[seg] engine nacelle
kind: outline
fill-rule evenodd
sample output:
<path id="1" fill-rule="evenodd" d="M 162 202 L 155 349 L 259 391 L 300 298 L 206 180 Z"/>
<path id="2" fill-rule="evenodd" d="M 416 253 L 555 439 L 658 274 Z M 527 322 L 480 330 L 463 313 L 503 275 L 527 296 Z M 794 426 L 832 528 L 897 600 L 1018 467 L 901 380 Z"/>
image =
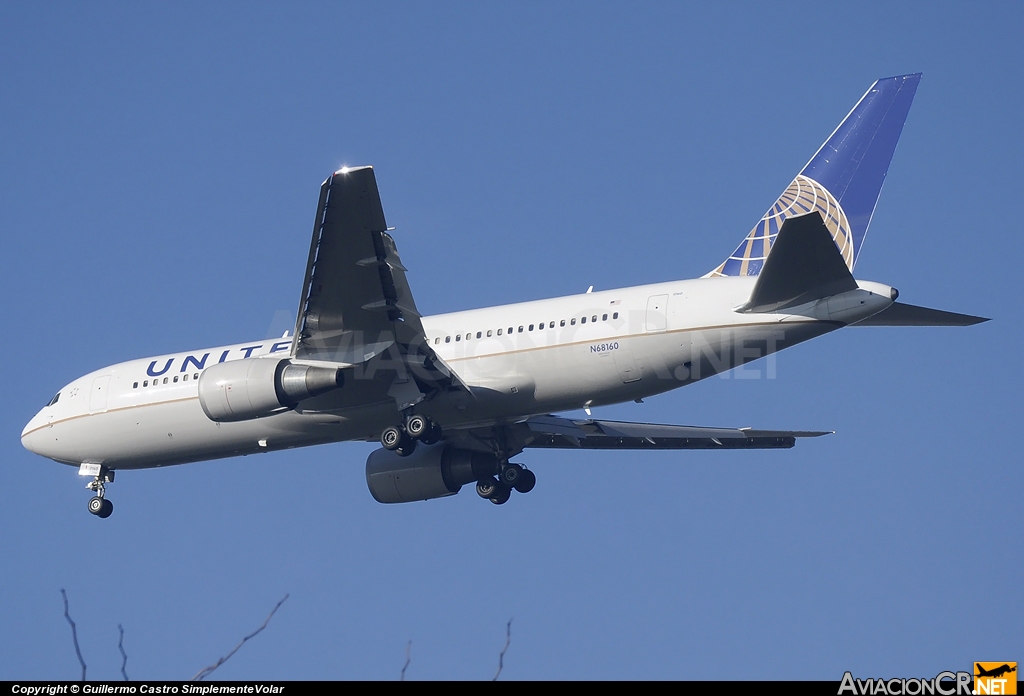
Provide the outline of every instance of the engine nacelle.
<path id="1" fill-rule="evenodd" d="M 199 378 L 199 401 L 206 415 L 215 422 L 243 421 L 263 417 L 293 408 L 302 400 L 325 393 L 343 385 L 342 371 L 336 368 L 293 364 L 286 358 L 253 358 L 216 364 L 204 369 Z"/>
<path id="2" fill-rule="evenodd" d="M 404 457 L 382 448 L 371 453 L 366 462 L 366 481 L 371 494 L 376 501 L 382 503 L 395 503 L 419 501 L 453 495 L 464 485 L 497 474 L 500 464 L 494 455 L 461 449 L 443 443 L 431 446 L 420 444 L 411 455 Z"/>

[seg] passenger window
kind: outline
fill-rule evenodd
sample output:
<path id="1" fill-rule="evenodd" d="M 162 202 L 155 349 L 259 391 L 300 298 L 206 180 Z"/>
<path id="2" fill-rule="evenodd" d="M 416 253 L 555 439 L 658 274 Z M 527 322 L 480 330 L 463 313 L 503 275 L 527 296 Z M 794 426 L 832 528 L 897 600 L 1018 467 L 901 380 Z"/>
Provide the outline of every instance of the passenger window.
<path id="1" fill-rule="evenodd" d="M 148 387 L 149 385 L 148 380 L 144 380 L 143 385 L 143 387 Z"/>
<path id="2" fill-rule="evenodd" d="M 613 319 L 618 319 L 619 315 L 618 312 L 614 312 L 616 313 L 613 313 Z"/>
<path id="3" fill-rule="evenodd" d="M 529 326 L 529 331 L 533 331 L 534 329 L 534 325 L 532 324 L 530 325 Z"/>
<path id="4" fill-rule="evenodd" d="M 436 346 L 440 341 L 440 337 L 436 337 L 434 342 Z"/>
<path id="5" fill-rule="evenodd" d="M 545 328 L 545 322 L 541 322 L 539 325 L 539 329 L 542 330 Z"/>
<path id="6" fill-rule="evenodd" d="M 602 321 L 607 321 L 608 319 L 608 315 L 606 314 L 605 313 L 602 317 Z"/>
<path id="7" fill-rule="evenodd" d="M 592 322 L 596 322 L 597 320 L 597 315 L 593 315 L 592 320 Z"/>
<path id="8" fill-rule="evenodd" d="M 179 377 L 177 376 L 176 375 L 173 379 L 173 382 L 176 383 L 179 381 Z"/>
<path id="9" fill-rule="evenodd" d="M 488 336 L 486 337 L 491 337 L 492 335 L 492 331 L 490 330 L 488 330 L 486 335 Z"/>
<path id="10" fill-rule="evenodd" d="M 508 334 L 512 334 L 513 332 L 513 327 L 509 327 L 508 330 Z"/>
<path id="11" fill-rule="evenodd" d="M 449 343 L 451 342 L 451 338 L 450 336 L 446 336 L 445 341 L 445 343 Z"/>
<path id="12" fill-rule="evenodd" d="M 518 329 L 518 332 L 521 333 L 524 331 L 524 328 L 521 324 Z"/>
<path id="13" fill-rule="evenodd" d="M 587 319 L 584 315 L 584 317 L 582 317 L 581 322 L 583 324 L 587 323 Z"/>
<path id="14" fill-rule="evenodd" d="M 577 323 L 575 318 L 572 318 L 570 324 L 572 325 L 576 325 L 576 323 Z"/>
<path id="15" fill-rule="evenodd" d="M 461 334 L 457 334 L 459 335 L 456 335 L 456 340 L 457 342 L 461 341 Z"/>
<path id="16" fill-rule="evenodd" d="M 197 373 L 194 373 L 193 378 L 195 380 L 197 380 L 199 376 L 199 375 L 198 371 Z"/>
<path id="17" fill-rule="evenodd" d="M 137 389 L 139 385 L 139 383 L 138 382 L 134 382 L 133 385 L 133 389 Z"/>
<path id="18" fill-rule="evenodd" d="M 565 320 L 560 320 L 560 327 L 564 327 L 566 323 Z"/>
<path id="19" fill-rule="evenodd" d="M 189 375 L 190 374 L 186 373 L 183 378 L 183 381 L 188 381 L 189 379 Z"/>
<path id="20" fill-rule="evenodd" d="M 478 331 L 476 334 L 476 338 L 479 339 L 482 337 L 482 333 Z"/>
<path id="21" fill-rule="evenodd" d="M 503 329 L 500 329 L 500 327 L 497 331 L 497 335 L 500 336 L 503 334 Z"/>

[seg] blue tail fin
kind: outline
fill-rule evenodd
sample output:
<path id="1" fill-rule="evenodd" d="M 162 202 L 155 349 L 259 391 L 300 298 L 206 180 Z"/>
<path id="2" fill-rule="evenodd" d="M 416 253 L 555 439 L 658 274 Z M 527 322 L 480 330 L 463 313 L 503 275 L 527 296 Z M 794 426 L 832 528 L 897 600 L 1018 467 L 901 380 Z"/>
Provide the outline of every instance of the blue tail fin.
<path id="1" fill-rule="evenodd" d="M 877 80 L 870 88 L 729 258 L 707 276 L 758 275 L 785 219 L 815 211 L 820 212 L 849 269 L 853 270 L 869 226 L 887 171 L 921 77 L 918 73 Z"/>

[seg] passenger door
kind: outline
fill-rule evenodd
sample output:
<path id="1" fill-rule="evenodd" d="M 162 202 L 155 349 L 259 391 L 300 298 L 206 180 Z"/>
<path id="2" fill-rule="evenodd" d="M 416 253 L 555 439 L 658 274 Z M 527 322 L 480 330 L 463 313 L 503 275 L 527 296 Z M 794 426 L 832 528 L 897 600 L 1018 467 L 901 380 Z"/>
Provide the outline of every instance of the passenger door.
<path id="1" fill-rule="evenodd" d="M 667 316 L 668 294 L 650 296 L 647 305 L 645 324 L 645 332 L 655 332 L 667 330 Z"/>
<path id="2" fill-rule="evenodd" d="M 107 407 L 107 394 L 109 387 L 110 379 L 110 375 L 105 375 L 94 378 L 92 385 L 89 402 L 89 408 L 90 412 L 94 412 L 105 411 Z"/>

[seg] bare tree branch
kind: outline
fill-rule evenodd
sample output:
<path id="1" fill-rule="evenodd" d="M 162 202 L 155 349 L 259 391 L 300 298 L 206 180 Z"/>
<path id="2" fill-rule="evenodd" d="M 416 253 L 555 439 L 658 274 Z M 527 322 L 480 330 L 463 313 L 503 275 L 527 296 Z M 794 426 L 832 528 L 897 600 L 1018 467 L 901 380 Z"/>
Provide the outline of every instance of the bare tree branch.
<path id="1" fill-rule="evenodd" d="M 74 646 L 79 661 L 81 666 L 81 680 L 83 683 L 86 679 L 86 672 L 87 668 L 82 656 L 77 638 L 77 631 L 75 622 L 71 618 L 69 614 L 67 596 L 63 587 L 61 593 L 63 598 L 64 608 L 64 615 L 71 627 Z"/>
<path id="2" fill-rule="evenodd" d="M 412 641 L 410 639 L 407 644 L 406 653 L 406 660 L 401 670 L 400 677 L 400 681 L 404 681 L 405 677 L 406 670 L 409 665 L 411 661 L 410 653 L 411 649 L 411 645 Z"/>
<path id="3" fill-rule="evenodd" d="M 224 663 L 240 649 L 244 643 L 258 634 L 267 626 L 270 620 L 279 608 L 289 596 L 287 593 L 274 607 L 260 627 L 250 634 L 244 637 L 240 643 L 231 651 L 225 656 L 220 658 L 216 663 L 201 670 L 192 678 L 192 681 L 198 681 L 209 675 Z"/>
<path id="4" fill-rule="evenodd" d="M 126 668 L 127 656 L 123 648 L 123 638 L 124 632 L 121 624 L 118 624 L 119 636 L 119 640 L 118 647 L 123 659 L 121 668 L 121 672 L 125 681 L 129 681 L 129 678 L 126 672 Z"/>
<path id="5" fill-rule="evenodd" d="M 499 663 L 498 668 L 492 680 L 493 681 L 497 681 L 503 668 L 503 659 L 509 647 L 511 634 L 510 631 L 512 620 L 510 617 L 506 627 L 506 642 L 499 655 Z"/>

